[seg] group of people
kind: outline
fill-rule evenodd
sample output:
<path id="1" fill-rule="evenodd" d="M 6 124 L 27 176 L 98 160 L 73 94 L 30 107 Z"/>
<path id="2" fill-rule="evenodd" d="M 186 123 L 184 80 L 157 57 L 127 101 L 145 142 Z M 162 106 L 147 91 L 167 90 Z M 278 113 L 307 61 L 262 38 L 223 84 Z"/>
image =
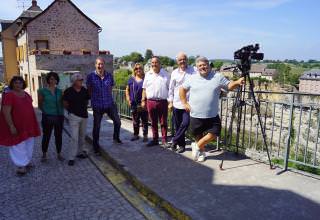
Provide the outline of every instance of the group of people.
<path id="1" fill-rule="evenodd" d="M 187 54 L 180 52 L 176 58 L 178 66 L 170 75 L 162 68 L 158 57 L 151 58 L 151 70 L 147 72 L 144 77 L 142 65 L 137 63 L 134 68 L 134 75 L 129 79 L 126 91 L 126 99 L 132 111 L 133 120 L 134 134 L 132 141 L 139 139 L 139 124 L 142 119 L 144 140 L 146 140 L 148 122 L 147 113 L 151 122 L 152 134 L 152 140 L 147 143 L 148 147 L 159 145 L 158 123 L 160 122 L 162 138 L 161 137 L 162 146 L 166 148 L 170 148 L 179 153 L 184 152 L 186 144 L 185 139 L 185 134 L 190 124 L 190 131 L 196 140 L 192 144 L 192 154 L 194 161 L 203 162 L 206 158 L 204 146 L 219 136 L 221 129 L 221 123 L 218 112 L 219 96 L 222 90 L 226 91 L 231 90 L 244 83 L 244 79 L 241 78 L 235 81 L 230 81 L 221 74 L 212 70 L 206 57 L 198 57 L 196 60 L 196 68 L 188 64 Z M 167 123 L 168 111 L 172 111 L 175 128 L 175 134 L 172 139 L 172 143 L 168 145 L 167 132 Z"/>
<path id="2" fill-rule="evenodd" d="M 230 81 L 219 73 L 211 70 L 208 59 L 202 56 L 196 59 L 196 68 L 188 65 L 187 55 L 181 52 L 176 56 L 178 67 L 169 75 L 161 66 L 159 58 L 155 56 L 151 60 L 151 70 L 144 73 L 143 65 L 139 63 L 135 64 L 132 77 L 128 81 L 126 89 L 126 99 L 131 109 L 133 122 L 133 136 L 130 141 L 135 141 L 139 139 L 140 122 L 143 129 L 143 141 L 148 142 L 148 118 L 151 122 L 152 134 L 152 139 L 145 145 L 149 147 L 159 145 L 158 123 L 160 122 L 162 138 L 162 146 L 170 148 L 180 153 L 185 151 L 185 134 L 190 124 L 191 134 L 195 137 L 195 141 L 192 145 L 192 153 L 194 160 L 201 162 L 205 160 L 204 146 L 219 135 L 221 128 L 221 124 L 218 112 L 218 100 L 221 89 L 231 90 L 244 83 L 243 77 L 236 81 Z M 71 76 L 72 85 L 64 91 L 58 88 L 59 78 L 57 73 L 51 72 L 46 75 L 47 87 L 38 90 L 38 107 L 42 113 L 41 125 L 42 129 L 42 163 L 48 160 L 47 153 L 52 130 L 54 131 L 57 159 L 63 162 L 64 158 L 61 154 L 62 146 L 62 134 L 64 127 L 64 109 L 68 111 L 67 118 L 70 126 L 71 140 L 68 156 L 68 165 L 73 166 L 76 158 L 87 158 L 87 151 L 85 144 L 85 137 L 88 115 L 87 106 L 90 99 L 93 112 L 93 128 L 92 133 L 94 154 L 101 155 L 101 147 L 99 143 L 101 119 L 105 113 L 114 123 L 113 142 L 121 145 L 120 132 L 121 123 L 117 108 L 112 96 L 112 89 L 115 84 L 112 73 L 105 71 L 105 62 L 103 58 L 97 57 L 95 65 L 95 70 L 87 75 L 85 88 L 83 85 L 84 77 L 77 72 Z M 14 76 L 10 82 L 10 91 L 3 95 L 0 119 L 0 145 L 10 147 L 9 154 L 13 162 L 17 167 L 17 173 L 22 175 L 26 173 L 32 165 L 31 162 L 34 142 L 34 138 L 40 135 L 40 130 L 32 104 L 32 99 L 28 93 L 24 91 L 26 84 L 22 77 Z M 167 133 L 167 123 L 168 111 L 172 111 L 176 130 L 171 144 L 168 144 Z"/>

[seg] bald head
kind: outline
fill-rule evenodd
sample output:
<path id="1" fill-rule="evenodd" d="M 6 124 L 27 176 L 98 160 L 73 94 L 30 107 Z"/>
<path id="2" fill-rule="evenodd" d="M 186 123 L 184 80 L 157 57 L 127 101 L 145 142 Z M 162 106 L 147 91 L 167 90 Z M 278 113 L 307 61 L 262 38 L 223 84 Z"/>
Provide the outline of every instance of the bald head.
<path id="1" fill-rule="evenodd" d="M 188 63 L 186 62 L 188 62 L 187 55 L 183 52 L 179 52 L 176 57 L 177 63 L 180 69 L 184 71 L 187 67 Z"/>

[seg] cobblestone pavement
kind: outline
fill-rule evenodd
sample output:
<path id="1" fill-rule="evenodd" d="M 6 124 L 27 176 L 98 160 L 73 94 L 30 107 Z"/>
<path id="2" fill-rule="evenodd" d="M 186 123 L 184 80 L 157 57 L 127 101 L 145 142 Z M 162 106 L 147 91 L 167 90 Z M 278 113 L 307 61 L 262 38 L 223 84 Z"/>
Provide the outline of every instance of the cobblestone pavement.
<path id="1" fill-rule="evenodd" d="M 41 139 L 37 137 L 35 147 L 33 161 L 32 161 L 35 166 L 26 176 L 18 177 L 15 173 L 15 168 L 10 159 L 7 148 L 0 147 L 0 219 L 13 220 L 20 220 L 69 219 L 145 219 L 142 215 L 126 201 L 99 172 L 93 164 L 88 159 L 80 160 L 76 160 L 75 166 L 71 167 L 67 165 L 67 161 L 61 162 L 56 159 L 55 148 L 52 137 L 49 149 L 48 162 L 44 164 L 40 162 L 41 152 L 40 145 Z M 69 137 L 64 134 L 63 141 L 63 155 L 67 156 L 68 148 L 70 141 Z"/>

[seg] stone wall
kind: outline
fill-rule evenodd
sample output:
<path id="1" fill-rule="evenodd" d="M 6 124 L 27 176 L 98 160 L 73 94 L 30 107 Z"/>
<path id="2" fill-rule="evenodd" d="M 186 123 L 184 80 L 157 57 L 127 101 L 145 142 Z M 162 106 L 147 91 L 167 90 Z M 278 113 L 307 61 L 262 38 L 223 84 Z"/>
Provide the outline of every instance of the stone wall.
<path id="1" fill-rule="evenodd" d="M 87 74 L 95 69 L 95 61 L 98 55 L 61 55 L 48 54 L 44 55 L 32 55 L 29 57 L 35 57 L 33 58 L 35 65 L 36 70 L 42 70 L 63 71 L 79 71 L 83 74 Z M 113 55 L 100 55 L 98 56 L 104 58 L 105 62 L 105 70 L 109 72 L 113 72 Z"/>
<path id="2" fill-rule="evenodd" d="M 98 31 L 98 27 L 91 22 L 86 18 L 66 0 L 56 0 L 54 4 L 46 11 L 27 25 L 28 39 L 29 50 L 36 49 L 35 40 L 47 40 L 49 44 L 50 53 L 60 53 L 64 50 L 68 50 L 74 53 L 80 53 L 81 49 L 86 49 L 96 53 L 99 49 Z"/>
<path id="3" fill-rule="evenodd" d="M 312 93 L 316 94 L 320 94 L 320 80 L 306 80 L 300 79 L 299 88 L 299 92 Z"/>

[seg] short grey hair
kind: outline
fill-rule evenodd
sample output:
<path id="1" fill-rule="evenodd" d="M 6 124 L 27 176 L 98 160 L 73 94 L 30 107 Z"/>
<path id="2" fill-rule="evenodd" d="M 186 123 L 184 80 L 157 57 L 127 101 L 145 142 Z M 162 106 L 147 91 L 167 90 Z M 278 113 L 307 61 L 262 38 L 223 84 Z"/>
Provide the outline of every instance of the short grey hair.
<path id="1" fill-rule="evenodd" d="M 105 61 L 103 57 L 99 56 L 96 58 L 96 62 L 95 62 L 96 64 L 98 60 L 103 61 L 101 62 L 105 63 Z"/>
<path id="2" fill-rule="evenodd" d="M 197 65 L 199 62 L 205 62 L 209 64 L 209 62 L 208 58 L 204 57 L 205 56 L 201 56 L 197 58 L 195 62 L 196 62 Z"/>
<path id="3" fill-rule="evenodd" d="M 74 73 L 71 77 L 71 82 L 72 84 L 76 82 L 78 80 L 83 80 L 84 78 L 82 74 L 78 73 Z"/>
<path id="4" fill-rule="evenodd" d="M 183 56 L 188 59 L 188 55 L 187 57 L 186 53 L 182 52 L 180 52 L 176 55 L 176 59 L 177 61 L 179 57 L 182 56 Z"/>

